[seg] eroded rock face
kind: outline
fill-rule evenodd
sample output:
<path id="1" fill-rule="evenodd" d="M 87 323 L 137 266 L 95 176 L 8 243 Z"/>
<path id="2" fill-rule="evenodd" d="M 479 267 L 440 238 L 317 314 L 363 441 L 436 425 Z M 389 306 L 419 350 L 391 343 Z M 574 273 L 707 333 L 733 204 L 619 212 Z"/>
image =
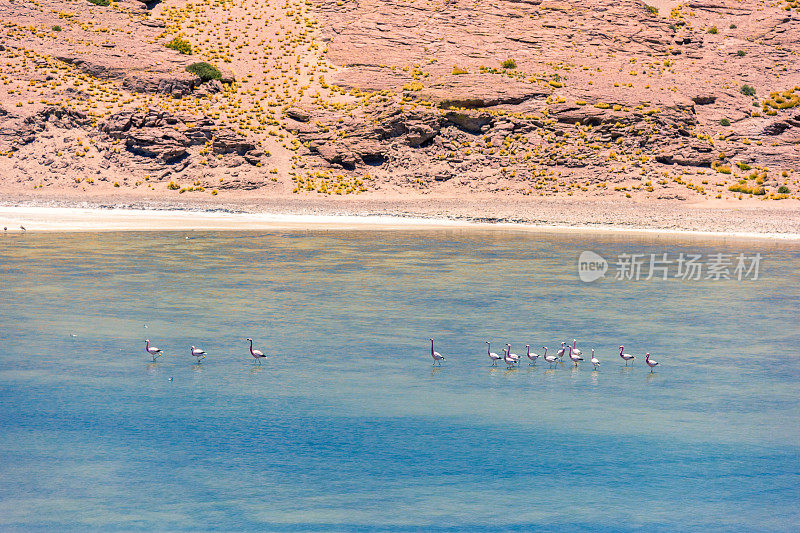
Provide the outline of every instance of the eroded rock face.
<path id="1" fill-rule="evenodd" d="M 166 163 L 172 163 L 189 155 L 189 147 L 209 144 L 214 154 L 236 154 L 242 156 L 249 155 L 251 160 L 258 162 L 258 154 L 253 153 L 256 144 L 226 128 L 218 129 L 213 120 L 206 118 L 197 119 L 191 116 L 181 117 L 162 110 L 150 109 L 142 111 L 127 111 L 112 116 L 100 126 L 101 130 L 112 138 L 123 141 L 127 149 L 134 154 L 158 159 Z"/>
<path id="2" fill-rule="evenodd" d="M 800 154 L 793 145 L 799 118 L 784 110 L 776 117 L 750 115 L 760 105 L 738 89 L 745 83 L 783 90 L 800 84 L 800 71 L 788 67 L 779 77 L 753 66 L 759 61 L 774 62 L 776 54 L 787 61 L 800 42 L 800 17 L 729 0 L 714 2 L 690 2 L 671 13 L 652 13 L 640 0 L 604 0 L 584 4 L 550 0 L 500 0 L 489 5 L 460 0 L 431 5 L 401 0 L 364 0 L 346 3 L 316 0 L 328 43 L 328 58 L 345 68 L 329 78 L 331 82 L 348 90 L 391 91 L 399 97 L 371 100 L 367 107 L 341 122 L 335 113 L 314 111 L 315 123 L 295 128 L 302 140 L 312 140 L 311 150 L 331 165 L 358 169 L 367 164 L 356 147 L 368 142 L 380 156 L 375 164 L 388 175 L 412 182 L 430 173 L 436 181 L 475 181 L 490 185 L 495 176 L 514 176 L 523 180 L 551 171 L 584 177 L 617 180 L 619 173 L 654 178 L 672 166 L 706 168 L 716 161 L 737 157 L 795 168 L 800 166 Z M 743 139 L 771 137 L 770 142 L 742 144 Z M 713 24 L 720 28 L 717 35 L 706 30 Z"/>
<path id="3" fill-rule="evenodd" d="M 0 151 L 12 151 L 35 140 L 37 136 L 49 126 L 61 129 L 70 129 L 88 127 L 92 121 L 86 114 L 56 106 L 50 106 L 30 116 L 18 116 L 0 109 Z"/>

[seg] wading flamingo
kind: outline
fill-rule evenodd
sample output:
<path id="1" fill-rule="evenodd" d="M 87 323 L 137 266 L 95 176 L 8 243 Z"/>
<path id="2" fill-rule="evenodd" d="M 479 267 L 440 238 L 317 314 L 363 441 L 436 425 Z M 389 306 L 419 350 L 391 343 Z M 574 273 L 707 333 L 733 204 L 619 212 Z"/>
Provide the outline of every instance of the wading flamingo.
<path id="1" fill-rule="evenodd" d="M 651 368 L 651 372 L 652 374 L 654 368 L 659 364 L 659 362 L 652 360 L 650 360 L 650 353 L 646 353 L 646 360 L 645 358 L 646 364 Z"/>
<path id="2" fill-rule="evenodd" d="M 619 348 L 620 350 L 619 356 L 626 362 L 625 366 L 627 366 L 628 361 L 631 361 L 635 359 L 635 356 L 631 355 L 632 354 L 623 353 L 624 348 L 625 347 L 621 345 Z"/>
<path id="3" fill-rule="evenodd" d="M 153 361 L 155 361 L 157 357 L 159 357 L 164 354 L 162 354 L 162 350 L 156 347 L 152 346 L 149 345 L 149 339 L 147 339 L 146 342 L 146 351 L 153 357 Z"/>
<path id="4" fill-rule="evenodd" d="M 569 353 L 569 357 L 573 362 L 575 367 L 577 367 L 579 362 L 585 361 L 584 360 L 580 355 L 578 352 L 577 354 L 571 345 L 569 348 L 570 352 Z"/>
<path id="5" fill-rule="evenodd" d="M 258 363 L 261 364 L 261 359 L 266 358 L 266 357 L 263 352 L 254 349 L 253 346 L 253 341 L 250 337 L 245 340 L 250 342 L 250 352 L 251 354 Z"/>
<path id="6" fill-rule="evenodd" d="M 506 344 L 507 350 L 506 348 L 504 360 L 508 366 L 508 368 L 514 367 L 514 365 L 519 363 L 519 356 L 510 352 L 510 344 Z"/>
<path id="7" fill-rule="evenodd" d="M 548 363 L 550 363 L 552 369 L 552 365 L 558 361 L 559 361 L 559 359 L 557 355 L 549 355 L 548 357 L 547 352 L 548 348 L 544 346 L 542 347 L 544 351 L 542 356 L 544 360 Z"/>
<path id="8" fill-rule="evenodd" d="M 581 350 L 576 348 L 576 339 L 573 339 L 572 352 L 573 353 L 578 356 L 580 356 L 582 355 L 582 351 Z"/>
<path id="9" fill-rule="evenodd" d="M 595 351 L 593 348 L 591 351 L 591 357 L 590 362 L 594 365 L 594 369 L 597 370 L 600 364 L 600 363 L 599 359 L 595 356 Z"/>
<path id="10" fill-rule="evenodd" d="M 431 356 L 433 360 L 433 365 L 436 365 L 438 361 L 439 365 L 437 366 L 441 366 L 441 361 L 446 361 L 445 357 L 443 356 L 438 352 L 434 351 L 434 339 L 430 338 L 432 339 L 429 339 L 431 343 Z"/>
<path id="11" fill-rule="evenodd" d="M 532 354 L 530 351 L 530 346 L 526 344 L 527 353 L 527 357 L 528 357 L 530 361 L 529 366 L 535 366 L 535 363 L 539 356 L 538 354 L 534 353 Z"/>
<path id="12" fill-rule="evenodd" d="M 191 346 L 191 355 L 197 358 L 197 363 L 201 363 L 199 362 L 206 357 L 206 352 L 203 350 L 194 346 Z"/>
<path id="13" fill-rule="evenodd" d="M 498 361 L 504 358 L 496 353 L 490 351 L 490 343 L 489 341 L 485 341 L 487 345 L 487 352 L 489 357 L 492 361 L 492 366 L 496 366 Z"/>
<path id="14" fill-rule="evenodd" d="M 557 351 L 556 355 L 558 358 L 563 360 L 564 354 L 565 356 L 566 346 L 566 342 L 562 341 L 560 349 Z"/>

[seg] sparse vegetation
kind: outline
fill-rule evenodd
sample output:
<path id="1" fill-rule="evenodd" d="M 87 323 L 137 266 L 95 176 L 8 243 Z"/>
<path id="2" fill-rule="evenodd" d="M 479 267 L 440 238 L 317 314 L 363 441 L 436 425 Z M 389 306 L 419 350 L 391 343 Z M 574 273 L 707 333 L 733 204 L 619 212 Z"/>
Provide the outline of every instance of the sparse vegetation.
<path id="1" fill-rule="evenodd" d="M 505 60 L 502 63 L 502 67 L 505 69 L 515 69 L 517 68 L 517 64 L 515 59 L 510 58 Z"/>
<path id="2" fill-rule="evenodd" d="M 61 26 L 57 25 L 52 26 L 52 31 L 58 32 L 62 31 L 62 30 Z"/>
<path id="3" fill-rule="evenodd" d="M 765 100 L 763 104 L 763 110 L 769 114 L 770 110 L 780 110 L 789 109 L 800 105 L 800 87 L 795 87 L 791 89 L 781 92 L 771 92 L 769 99 Z"/>
<path id="4" fill-rule="evenodd" d="M 790 191 L 789 187 L 783 185 L 779 187 L 777 191 L 780 194 L 788 194 L 791 192 Z"/>
<path id="5" fill-rule="evenodd" d="M 457 67 L 459 66 L 455 65 L 453 67 L 452 74 L 454 75 L 458 75 L 467 74 L 468 70 L 465 68 Z"/>
<path id="6" fill-rule="evenodd" d="M 110 0 L 87 0 L 91 3 L 95 5 L 102 6 L 109 6 L 110 4 Z"/>
<path id="7" fill-rule="evenodd" d="M 729 119 L 727 118 L 722 118 L 720 121 L 720 125 L 726 127 L 731 125 L 731 123 Z"/>
<path id="8" fill-rule="evenodd" d="M 658 15 L 659 11 L 659 9 L 655 6 L 654 6 L 646 4 L 644 6 L 647 12 L 652 15 Z"/>
<path id="9" fill-rule="evenodd" d="M 744 57 L 746 55 L 746 51 L 740 50 L 737 51 L 737 56 L 740 57 Z"/>
<path id="10" fill-rule="evenodd" d="M 177 51 L 182 54 L 187 55 L 192 54 L 192 48 L 191 44 L 180 36 L 175 36 L 170 42 L 165 45 L 166 47 Z"/>
<path id="11" fill-rule="evenodd" d="M 727 188 L 732 192 L 736 192 L 754 195 L 760 196 L 766 194 L 766 190 L 761 186 L 748 186 L 745 181 L 744 183 L 740 182 Z"/>
<path id="12" fill-rule="evenodd" d="M 708 28 L 707 33 L 712 34 L 716 34 L 718 33 L 718 29 L 717 27 L 712 25 L 712 26 Z"/>

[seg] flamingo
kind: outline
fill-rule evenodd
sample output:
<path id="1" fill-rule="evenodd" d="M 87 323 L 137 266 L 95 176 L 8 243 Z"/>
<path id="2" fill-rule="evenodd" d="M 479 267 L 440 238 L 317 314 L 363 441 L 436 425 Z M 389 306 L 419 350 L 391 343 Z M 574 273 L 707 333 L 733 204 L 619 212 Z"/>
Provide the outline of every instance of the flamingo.
<path id="1" fill-rule="evenodd" d="M 552 369 L 552 364 L 558 361 L 559 359 L 557 355 L 552 355 L 548 356 L 547 353 L 548 348 L 544 346 L 542 347 L 544 351 L 544 352 L 542 356 L 546 362 L 550 363 Z"/>
<path id="2" fill-rule="evenodd" d="M 434 351 L 434 339 L 430 338 L 432 339 L 429 339 L 431 343 L 431 356 L 433 360 L 433 365 L 435 366 L 438 361 L 439 365 L 437 366 L 441 366 L 441 361 L 445 361 L 446 360 L 444 356 L 443 356 L 438 352 Z"/>
<path id="3" fill-rule="evenodd" d="M 508 366 L 510 368 L 519 363 L 519 356 L 510 352 L 510 344 L 506 344 L 507 350 L 506 348 L 504 360 Z"/>
<path id="4" fill-rule="evenodd" d="M 496 353 L 490 351 L 490 344 L 489 340 L 484 342 L 487 344 L 487 351 L 488 355 L 492 361 L 492 366 L 496 366 L 498 361 L 504 358 L 500 356 Z"/>
<path id="5" fill-rule="evenodd" d="M 595 356 L 595 351 L 593 348 L 591 351 L 591 357 L 590 362 L 594 365 L 594 369 L 597 370 L 600 364 L 600 363 L 599 359 Z"/>
<path id="6" fill-rule="evenodd" d="M 621 345 L 619 348 L 620 350 L 619 356 L 626 362 L 625 366 L 627 366 L 628 361 L 635 359 L 635 356 L 625 353 L 623 353 L 624 348 L 625 347 Z"/>
<path id="7" fill-rule="evenodd" d="M 650 373 L 653 373 L 653 369 L 659 364 L 659 362 L 650 360 L 650 353 L 646 353 L 646 360 L 645 358 L 646 363 L 651 369 Z"/>
<path id="8" fill-rule="evenodd" d="M 530 361 L 529 366 L 535 366 L 535 363 L 539 356 L 539 355 L 535 353 L 531 354 L 529 345 L 526 345 L 527 353 L 527 357 L 528 357 Z"/>
<path id="9" fill-rule="evenodd" d="M 206 357 L 206 352 L 203 350 L 194 346 L 191 346 L 191 355 L 196 357 L 197 359 L 197 363 L 201 363 L 199 362 Z"/>
<path id="10" fill-rule="evenodd" d="M 149 345 L 149 339 L 147 339 L 146 342 L 146 351 L 153 357 L 153 361 L 155 361 L 157 357 L 159 357 L 164 354 L 162 354 L 162 350 L 156 347 L 152 346 Z"/>
<path id="11" fill-rule="evenodd" d="M 556 355 L 558 358 L 563 360 L 566 348 L 566 342 L 562 341 L 560 349 L 557 351 L 557 355 Z"/>
<path id="12" fill-rule="evenodd" d="M 245 340 L 250 342 L 250 352 L 251 354 L 260 365 L 261 363 L 261 359 L 266 357 L 263 352 L 254 349 L 253 346 L 253 341 L 250 337 Z"/>
<path id="13" fill-rule="evenodd" d="M 578 349 L 575 347 L 576 343 L 576 339 L 573 339 L 573 341 L 572 350 L 574 354 L 579 356 L 582 355 L 582 351 L 579 349 Z"/>
<path id="14" fill-rule="evenodd" d="M 580 355 L 580 354 L 575 352 L 574 348 L 571 345 L 569 348 L 570 352 L 569 353 L 569 357 L 573 362 L 575 367 L 577 367 L 579 362 L 585 361 L 584 360 Z"/>

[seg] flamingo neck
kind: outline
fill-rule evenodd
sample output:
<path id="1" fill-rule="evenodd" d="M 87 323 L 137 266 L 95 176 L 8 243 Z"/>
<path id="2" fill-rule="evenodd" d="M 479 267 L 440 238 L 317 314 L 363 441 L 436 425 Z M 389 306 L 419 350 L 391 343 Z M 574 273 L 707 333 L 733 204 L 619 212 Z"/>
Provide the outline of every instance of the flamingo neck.
<path id="1" fill-rule="evenodd" d="M 432 339 L 431 341 L 431 352 L 432 356 L 434 352 L 434 343 Z"/>

